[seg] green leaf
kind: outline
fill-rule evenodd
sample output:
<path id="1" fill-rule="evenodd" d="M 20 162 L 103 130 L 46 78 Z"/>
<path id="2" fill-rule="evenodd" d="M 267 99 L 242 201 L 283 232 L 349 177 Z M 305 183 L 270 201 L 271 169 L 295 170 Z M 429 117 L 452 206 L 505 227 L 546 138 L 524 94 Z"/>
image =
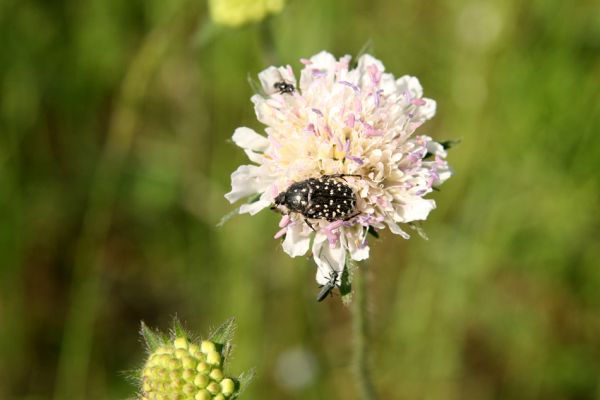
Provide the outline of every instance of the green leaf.
<path id="1" fill-rule="evenodd" d="M 224 346 L 231 342 L 235 333 L 236 325 L 234 316 L 225 321 L 222 325 L 211 331 L 209 339 L 215 343 Z"/>
<path id="2" fill-rule="evenodd" d="M 356 268 L 356 264 L 350 260 L 347 260 L 346 265 L 342 274 L 340 287 L 339 288 L 342 299 L 342 302 L 346 305 L 350 304 L 352 300 L 352 277 L 354 272 Z"/>
<path id="3" fill-rule="evenodd" d="M 190 340 L 189 335 L 177 317 L 175 316 L 173 319 L 173 326 L 171 330 L 171 333 L 174 339 L 175 338 L 183 337 Z"/>
<path id="4" fill-rule="evenodd" d="M 233 399 L 237 398 L 239 395 L 245 391 L 251 382 L 254 378 L 256 374 L 254 367 L 253 369 L 252 369 L 241 374 L 238 378 L 238 382 L 239 387 L 235 394 L 232 398 Z"/>
<path id="5" fill-rule="evenodd" d="M 164 344 L 165 341 L 161 334 L 152 330 L 142 321 L 141 324 L 140 333 L 144 340 L 149 353 L 155 352 L 154 351 Z"/>

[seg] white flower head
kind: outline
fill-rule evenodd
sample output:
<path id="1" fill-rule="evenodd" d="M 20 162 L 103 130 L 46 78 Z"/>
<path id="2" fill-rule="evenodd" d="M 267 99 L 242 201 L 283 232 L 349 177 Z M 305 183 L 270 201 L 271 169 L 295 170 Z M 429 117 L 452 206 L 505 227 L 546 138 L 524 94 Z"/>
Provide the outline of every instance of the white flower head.
<path id="1" fill-rule="evenodd" d="M 275 198 L 292 184 L 325 175 L 343 175 L 338 180 L 351 188 L 356 200 L 355 211 L 349 219 L 312 219 L 298 212 L 286 212 L 285 208 L 277 207 L 284 212 L 276 238 L 286 237 L 282 242 L 284 251 L 292 257 L 304 255 L 310 248 L 317 266 L 316 281 L 323 286 L 336 276 L 338 286 L 348 258 L 361 261 L 369 257 L 367 234 L 369 229 L 379 230 L 387 228 L 406 239 L 410 236 L 401 228 L 403 224 L 424 220 L 435 206 L 435 201 L 424 197 L 451 176 L 444 147 L 427 136 L 414 134 L 416 129 L 435 114 L 436 101 L 423 97 L 422 86 L 415 77 L 403 76 L 397 79 L 385 70 L 382 62 L 369 55 L 360 56 L 356 69 L 350 69 L 350 55 L 337 60 L 328 52 L 322 52 L 309 59 L 304 59 L 298 85 L 291 67 L 270 67 L 258 75 L 264 93 L 252 96 L 258 120 L 266 125 L 264 136 L 246 127 L 236 129 L 232 140 L 244 150 L 253 164 L 240 166 L 232 175 L 232 190 L 225 197 L 232 203 L 248 196 L 258 196 L 258 200 L 241 206 L 240 212 L 254 214 L 274 204 Z"/>

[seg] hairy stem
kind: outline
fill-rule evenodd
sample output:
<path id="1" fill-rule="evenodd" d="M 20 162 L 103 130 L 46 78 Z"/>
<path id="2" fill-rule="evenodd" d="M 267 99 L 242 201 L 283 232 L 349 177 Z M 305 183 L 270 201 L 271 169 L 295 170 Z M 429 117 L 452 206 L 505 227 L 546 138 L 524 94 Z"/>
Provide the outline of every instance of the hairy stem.
<path id="1" fill-rule="evenodd" d="M 353 280 L 354 291 L 353 308 L 354 347 L 354 371 L 362 400 L 375 400 L 377 397 L 372 380 L 368 357 L 368 347 L 369 341 L 368 332 L 367 309 L 367 287 L 365 274 L 366 272 L 363 268 L 362 274 L 358 271 L 354 273 Z"/>

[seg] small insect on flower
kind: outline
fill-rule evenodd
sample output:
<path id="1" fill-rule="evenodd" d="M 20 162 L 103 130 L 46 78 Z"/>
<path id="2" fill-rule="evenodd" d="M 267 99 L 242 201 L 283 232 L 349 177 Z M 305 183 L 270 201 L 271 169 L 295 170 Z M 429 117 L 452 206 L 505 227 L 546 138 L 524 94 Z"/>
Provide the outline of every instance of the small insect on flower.
<path id="1" fill-rule="evenodd" d="M 280 81 L 282 82 L 278 82 L 274 83 L 273 87 L 278 90 L 280 94 L 292 94 L 295 90 L 295 88 L 293 84 L 285 82 L 286 81 Z"/>
<path id="2" fill-rule="evenodd" d="M 332 291 L 337 285 L 336 283 L 337 281 L 338 273 L 332 270 L 329 280 L 326 284 L 321 286 L 321 290 L 318 294 L 316 300 L 319 302 L 323 301 Z"/>
<path id="3" fill-rule="evenodd" d="M 301 214 L 305 218 L 305 222 L 314 230 L 308 219 L 324 219 L 328 221 L 348 220 L 360 214 L 356 209 L 356 196 L 351 187 L 345 183 L 344 176 L 351 176 L 360 177 L 360 175 L 336 174 L 338 175 L 324 175 L 319 178 L 311 178 L 298 182 L 292 184 L 284 191 L 278 194 L 274 201 L 273 209 L 279 209 L 282 213 L 287 214 L 294 212 Z"/>

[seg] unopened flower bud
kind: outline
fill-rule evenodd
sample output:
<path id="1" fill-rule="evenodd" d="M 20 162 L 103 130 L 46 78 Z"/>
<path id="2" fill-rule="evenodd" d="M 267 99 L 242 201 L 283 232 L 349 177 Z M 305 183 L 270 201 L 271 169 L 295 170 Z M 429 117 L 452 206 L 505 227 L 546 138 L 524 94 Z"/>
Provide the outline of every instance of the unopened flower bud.
<path id="1" fill-rule="evenodd" d="M 195 397 L 193 398 L 196 400 L 209 400 L 213 397 L 212 396 L 208 391 L 203 389 L 196 393 Z"/>
<path id="2" fill-rule="evenodd" d="M 194 384 L 198 387 L 201 388 L 205 388 L 208 384 L 210 382 L 209 378 L 205 375 L 197 375 L 194 380 Z"/>
<path id="3" fill-rule="evenodd" d="M 219 352 L 215 351 L 212 351 L 207 354 L 207 358 L 206 359 L 208 364 L 213 365 L 220 365 L 221 361 L 221 356 Z"/>
<path id="4" fill-rule="evenodd" d="M 217 382 L 220 382 L 223 378 L 224 377 L 223 373 L 220 369 L 216 368 L 212 370 L 209 375 L 211 379 L 212 379 Z"/>
<path id="5" fill-rule="evenodd" d="M 189 344 L 188 347 L 189 354 L 193 357 L 198 358 L 200 358 L 202 355 L 201 351 L 199 346 L 195 344 Z"/>
<path id="6" fill-rule="evenodd" d="M 203 353 L 208 354 L 209 352 L 216 351 L 216 347 L 214 343 L 210 341 L 206 340 L 201 342 L 200 348 Z"/>
<path id="7" fill-rule="evenodd" d="M 210 367 L 206 362 L 201 362 L 197 364 L 196 370 L 201 373 L 206 373 L 209 371 Z"/>
<path id="8" fill-rule="evenodd" d="M 179 337 L 174 340 L 173 344 L 176 350 L 177 349 L 186 349 L 188 348 L 188 344 L 187 339 L 183 337 Z"/>
<path id="9" fill-rule="evenodd" d="M 226 396 L 229 396 L 233 394 L 235 390 L 235 384 L 233 380 L 229 378 L 224 378 L 220 383 L 222 393 Z"/>
<path id="10" fill-rule="evenodd" d="M 207 387 L 206 389 L 212 394 L 216 394 L 220 392 L 221 390 L 221 388 L 219 384 L 215 382 L 211 382 Z"/>
<path id="11" fill-rule="evenodd" d="M 201 343 L 191 343 L 181 334 L 182 328 L 178 325 L 174 330 L 179 335 L 170 341 L 142 326 L 142 332 L 151 351 L 143 368 L 140 372 L 141 386 L 140 400 L 223 400 L 227 397 L 235 395 L 236 389 L 232 379 L 225 377 L 222 367 L 222 355 L 216 350 L 231 342 L 231 334 L 227 335 L 227 329 L 233 329 L 231 320 L 216 331 L 219 342 L 214 342 L 206 340 Z"/>

